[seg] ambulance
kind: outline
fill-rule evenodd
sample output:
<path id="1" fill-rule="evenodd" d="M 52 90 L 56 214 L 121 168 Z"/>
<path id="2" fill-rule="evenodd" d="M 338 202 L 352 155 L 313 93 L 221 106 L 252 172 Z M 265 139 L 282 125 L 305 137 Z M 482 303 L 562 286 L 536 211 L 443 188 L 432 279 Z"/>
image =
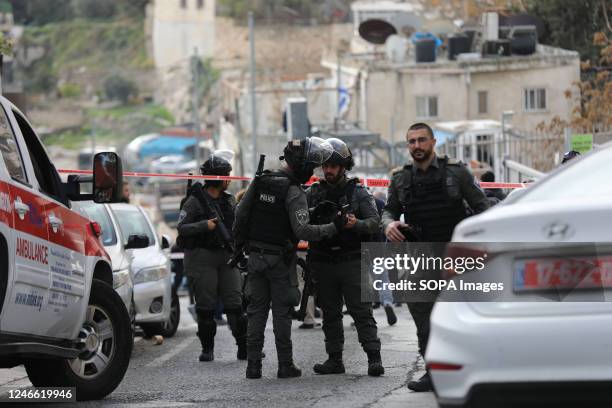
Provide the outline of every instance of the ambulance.
<path id="1" fill-rule="evenodd" d="M 31 383 L 37 387 L 74 387 L 77 400 L 99 399 L 109 394 L 119 385 L 128 367 L 133 341 L 128 313 L 122 300 L 114 290 L 111 262 L 100 241 L 101 227 L 70 208 L 73 201 L 90 200 L 100 203 L 119 202 L 122 186 L 121 160 L 114 151 L 95 154 L 92 176 L 69 176 L 67 182 L 62 182 L 42 144 L 24 115 L 6 99 L 0 96 L 0 369 L 24 365 Z M 92 190 L 89 194 L 81 192 L 87 185 Z"/>

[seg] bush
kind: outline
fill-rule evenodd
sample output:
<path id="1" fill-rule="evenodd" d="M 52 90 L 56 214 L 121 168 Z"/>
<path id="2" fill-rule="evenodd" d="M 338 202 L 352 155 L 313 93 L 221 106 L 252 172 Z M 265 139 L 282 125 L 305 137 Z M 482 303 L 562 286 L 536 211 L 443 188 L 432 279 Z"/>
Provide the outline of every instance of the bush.
<path id="1" fill-rule="evenodd" d="M 77 84 L 66 83 L 66 84 L 60 86 L 58 90 L 61 97 L 68 98 L 72 98 L 79 97 L 81 94 L 81 87 Z"/>
<path id="2" fill-rule="evenodd" d="M 129 99 L 138 96 L 138 89 L 135 83 L 118 75 L 112 75 L 105 80 L 104 85 L 104 92 L 107 99 L 112 100 L 118 100 L 125 104 L 129 101 Z"/>

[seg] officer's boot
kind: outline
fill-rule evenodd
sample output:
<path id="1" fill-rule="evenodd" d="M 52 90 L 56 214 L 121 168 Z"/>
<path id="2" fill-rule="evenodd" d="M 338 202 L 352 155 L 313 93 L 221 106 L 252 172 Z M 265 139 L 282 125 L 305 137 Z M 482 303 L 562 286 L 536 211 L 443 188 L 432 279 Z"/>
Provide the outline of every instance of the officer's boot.
<path id="1" fill-rule="evenodd" d="M 379 376 L 384 374 L 384 368 L 382 362 L 380 350 L 367 350 L 368 362 L 368 376 Z"/>
<path id="2" fill-rule="evenodd" d="M 420 379 L 416 381 L 411 381 L 407 384 L 409 389 L 415 392 L 424 392 L 433 391 L 433 385 L 428 371 Z"/>
<path id="3" fill-rule="evenodd" d="M 343 364 L 342 357 L 342 352 L 333 352 L 329 353 L 329 357 L 324 363 L 320 364 L 315 364 L 313 368 L 314 372 L 318 374 L 341 374 L 345 373 L 345 368 Z"/>
<path id="4" fill-rule="evenodd" d="M 247 317 L 242 311 L 241 309 L 233 310 L 226 310 L 226 313 L 231 332 L 236 341 L 237 348 L 237 359 L 242 360 L 247 360 L 247 326 L 248 322 Z"/>
<path id="5" fill-rule="evenodd" d="M 262 361 L 260 360 L 248 360 L 248 362 L 246 370 L 246 378 L 249 379 L 257 379 L 262 377 Z"/>
<path id="6" fill-rule="evenodd" d="M 293 360 L 288 362 L 279 362 L 278 370 L 277 375 L 278 378 L 285 378 L 300 377 L 302 373 L 301 370 L 294 365 Z"/>
<path id="7" fill-rule="evenodd" d="M 214 361 L 214 338 L 216 334 L 216 323 L 213 318 L 214 312 L 212 311 L 198 312 L 198 330 L 197 334 L 200 340 L 202 347 L 202 351 L 199 357 L 199 362 Z"/>

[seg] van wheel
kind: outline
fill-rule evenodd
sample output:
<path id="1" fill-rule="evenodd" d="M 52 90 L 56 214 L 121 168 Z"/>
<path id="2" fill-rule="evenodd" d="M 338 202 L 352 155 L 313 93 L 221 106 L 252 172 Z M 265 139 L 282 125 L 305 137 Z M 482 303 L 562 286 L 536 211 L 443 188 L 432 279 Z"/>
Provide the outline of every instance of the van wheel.
<path id="1" fill-rule="evenodd" d="M 160 323 L 154 323 L 142 324 L 140 325 L 146 337 L 152 337 L 156 335 L 161 335 L 166 338 L 173 337 L 177 332 L 180 320 L 180 305 L 178 295 L 173 295 L 172 298 L 171 309 L 169 318 L 166 322 Z"/>
<path id="2" fill-rule="evenodd" d="M 84 323 L 80 331 L 79 338 L 82 352 L 78 358 L 71 360 L 44 360 L 34 359 L 24 362 L 27 373 L 32 384 L 37 387 L 76 387 L 76 400 L 93 400 L 102 398 L 114 391 L 123 378 L 128 367 L 133 345 L 130 318 L 121 299 L 111 286 L 102 281 L 93 279 L 91 293 Z"/>

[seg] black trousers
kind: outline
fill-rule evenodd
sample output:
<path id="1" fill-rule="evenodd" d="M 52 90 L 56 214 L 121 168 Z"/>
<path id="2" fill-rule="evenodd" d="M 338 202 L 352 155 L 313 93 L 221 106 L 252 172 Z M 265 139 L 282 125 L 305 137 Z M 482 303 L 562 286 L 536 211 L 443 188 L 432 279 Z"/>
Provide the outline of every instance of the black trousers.
<path id="1" fill-rule="evenodd" d="M 331 260 L 323 263 L 319 260 L 309 261 L 309 265 L 317 277 L 319 286 L 317 302 L 323 313 L 323 329 L 325 336 L 326 353 L 343 352 L 344 338 L 342 307 L 345 302 L 348 311 L 355 322 L 359 341 L 365 351 L 378 351 L 381 347 L 380 340 L 377 335 L 377 326 L 373 315 L 371 302 L 362 302 L 361 295 L 360 259 L 358 254 L 354 259 L 337 262 Z"/>
<path id="2" fill-rule="evenodd" d="M 430 330 L 430 318 L 435 302 L 409 302 L 408 307 L 416 326 L 419 350 L 420 356 L 425 356 Z"/>

